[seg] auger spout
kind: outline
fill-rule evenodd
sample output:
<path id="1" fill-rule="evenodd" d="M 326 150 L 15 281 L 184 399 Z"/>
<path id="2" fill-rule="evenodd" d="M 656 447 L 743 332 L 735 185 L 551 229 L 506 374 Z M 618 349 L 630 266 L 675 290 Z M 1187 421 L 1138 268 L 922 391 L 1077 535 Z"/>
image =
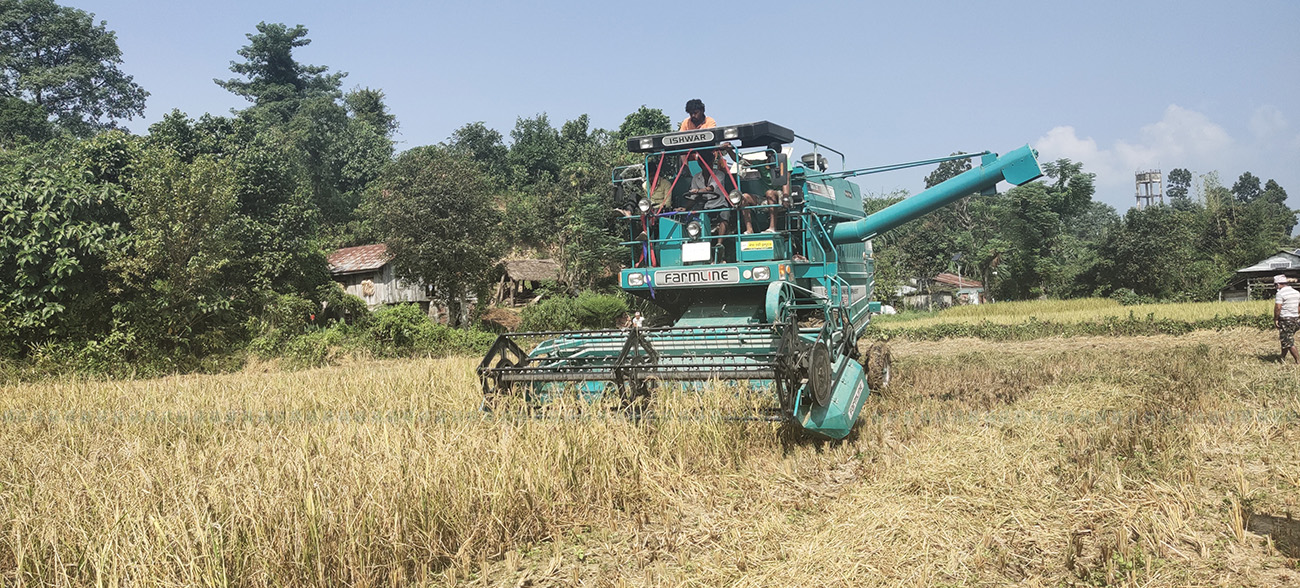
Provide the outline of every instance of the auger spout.
<path id="1" fill-rule="evenodd" d="M 1034 151 L 1025 145 L 1000 157 L 994 154 L 984 155 L 981 165 L 860 220 L 841 223 L 832 228 L 831 240 L 838 245 L 864 241 L 936 210 L 973 193 L 992 193 L 998 183 L 1004 180 L 1014 185 L 1019 185 L 1041 177 L 1042 173 Z"/>

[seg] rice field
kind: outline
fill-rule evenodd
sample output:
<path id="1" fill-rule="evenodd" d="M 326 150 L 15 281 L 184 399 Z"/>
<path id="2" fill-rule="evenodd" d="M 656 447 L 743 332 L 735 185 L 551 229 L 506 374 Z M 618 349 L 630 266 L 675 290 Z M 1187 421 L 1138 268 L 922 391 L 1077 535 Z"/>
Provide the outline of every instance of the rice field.
<path id="1" fill-rule="evenodd" d="M 1272 316 L 1273 301 L 1169 303 L 1124 306 L 1114 300 L 1102 298 L 1022 301 L 952 307 L 935 313 L 907 313 L 873 318 L 873 322 L 889 325 L 898 324 L 910 327 L 922 327 L 943 324 L 976 324 L 984 322 L 999 324 L 1016 324 L 1031 320 L 1066 324 L 1103 321 L 1109 318 L 1124 319 L 1129 317 L 1162 319 L 1186 322 L 1197 322 L 1226 317 L 1251 316 Z"/>
<path id="2" fill-rule="evenodd" d="M 296 372 L 262 371 L 130 381 L 58 380 L 0 386 L 0 584 L 7 586 L 756 586 L 789 585 L 866 586 L 1288 586 L 1300 581 L 1300 370 L 1274 363 L 1275 339 L 1252 328 L 1172 337 L 1082 337 L 1003 343 L 971 339 L 895 342 L 896 378 L 888 390 L 873 395 L 853 436 L 839 443 L 800 441 L 776 424 L 685 417 L 700 414 L 664 406 L 663 418 L 641 421 L 569 414 L 537 420 L 482 415 L 473 358 L 373 361 Z M 719 389 L 699 400 L 708 411 L 727 407 L 732 390 Z"/>

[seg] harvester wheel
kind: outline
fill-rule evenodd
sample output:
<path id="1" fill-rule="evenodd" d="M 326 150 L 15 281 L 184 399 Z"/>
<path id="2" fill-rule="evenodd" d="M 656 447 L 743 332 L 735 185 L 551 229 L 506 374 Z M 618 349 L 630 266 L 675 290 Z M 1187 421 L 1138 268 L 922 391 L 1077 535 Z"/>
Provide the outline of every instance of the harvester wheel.
<path id="1" fill-rule="evenodd" d="M 832 381 L 832 369 L 830 352 L 826 344 L 819 341 L 810 351 L 808 379 L 813 398 L 817 405 L 825 407 L 830 404 L 833 390 Z"/>
<path id="2" fill-rule="evenodd" d="M 881 391 L 887 387 L 891 379 L 892 363 L 891 351 L 888 344 L 884 342 L 875 342 L 869 348 L 866 355 L 863 359 L 868 384 L 870 391 L 875 392 Z"/>

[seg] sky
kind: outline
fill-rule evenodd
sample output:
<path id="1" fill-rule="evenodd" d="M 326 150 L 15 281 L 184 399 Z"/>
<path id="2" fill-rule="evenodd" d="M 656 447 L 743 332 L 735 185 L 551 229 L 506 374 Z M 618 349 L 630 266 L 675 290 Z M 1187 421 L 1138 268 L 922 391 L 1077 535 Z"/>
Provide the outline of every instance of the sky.
<path id="1" fill-rule="evenodd" d="M 312 43 L 295 51 L 296 60 L 348 73 L 343 88 L 378 88 L 399 123 L 398 150 L 445 141 L 459 127 L 478 120 L 508 136 L 517 119 L 546 112 L 554 126 L 587 113 L 594 127 L 613 129 L 641 105 L 660 109 L 679 122 L 687 99 L 700 98 L 720 125 L 768 119 L 845 153 L 848 169 L 932 158 L 958 151 L 1008 151 L 1028 143 L 1040 152 L 1040 162 L 1069 157 L 1096 174 L 1096 197 L 1122 212 L 1135 204 L 1134 171 L 1185 167 L 1198 176 L 1214 171 L 1229 188 L 1243 171 L 1277 181 L 1288 191 L 1291 208 L 1300 204 L 1300 2 L 1282 1 L 899 2 L 697 2 L 301 1 L 62 0 L 107 22 L 123 52 L 122 69 L 150 93 L 144 118 L 125 122 L 137 134 L 175 108 L 191 115 L 226 114 L 249 104 L 212 82 L 233 77 L 228 67 L 260 21 L 306 26 Z M 858 178 L 866 192 L 921 191 L 926 168 Z"/>

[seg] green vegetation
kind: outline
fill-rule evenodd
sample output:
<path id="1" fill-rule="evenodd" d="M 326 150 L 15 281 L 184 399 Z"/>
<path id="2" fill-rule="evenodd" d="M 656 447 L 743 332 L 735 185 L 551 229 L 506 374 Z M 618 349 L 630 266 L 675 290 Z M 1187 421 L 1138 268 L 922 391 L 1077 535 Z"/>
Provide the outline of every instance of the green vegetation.
<path id="1" fill-rule="evenodd" d="M 113 32 L 86 12 L 45 0 L 13 0 L 0 9 L 0 218 L 0 362 L 8 373 L 83 371 L 102 374 L 147 374 L 236 369 L 248 358 L 284 357 L 294 365 L 320 365 L 338 357 L 444 353 L 479 345 L 475 331 L 445 331 L 433 325 L 376 332 L 362 304 L 339 294 L 330 277 L 325 254 L 339 247 L 385 242 L 401 278 L 425 284 L 459 324 L 462 299 L 487 299 L 503 255 L 560 259 L 566 285 L 583 292 L 549 297 L 523 312 L 524 329 L 604 328 L 632 307 L 656 315 L 646 302 L 601 294 L 627 253 L 617 246 L 609 183 L 610 168 L 636 160 L 622 148 L 627 137 L 671 130 L 671 118 L 642 104 L 614 129 L 595 128 L 586 114 L 561 123 L 543 113 L 519 117 L 508 131 L 469 121 L 442 143 L 395 151 L 393 136 L 399 124 L 378 88 L 343 88 L 347 73 L 298 61 L 294 52 L 312 42 L 305 26 L 258 22 L 242 47 L 232 38 L 231 78 L 213 81 L 249 103 L 230 115 L 172 111 L 141 135 L 123 131 L 119 124 L 141 114 L 147 93 L 128 76 Z M 1123 215 L 1095 201 L 1092 177 L 1078 162 L 1046 162 L 1046 179 L 993 196 L 971 198 L 877 239 L 878 296 L 888 297 L 909 277 L 927 279 L 958 264 L 964 275 L 985 281 L 998 300 L 1106 296 L 1130 306 L 1083 322 L 1046 312 L 1029 324 L 993 316 L 955 327 L 948 321 L 879 327 L 881 333 L 933 337 L 964 330 L 983 336 L 1019 338 L 1048 334 L 1062 325 L 1078 333 L 1168 333 L 1255 323 L 1228 308 L 1181 318 L 1142 303 L 1210 300 L 1231 270 L 1284 246 L 1297 220 L 1280 185 L 1244 172 L 1229 189 L 1212 172 L 1197 177 L 1182 168 L 1169 173 L 1171 204 Z M 927 174 L 932 186 L 969 168 L 970 161 L 951 161 Z M 863 203 L 871 211 L 899 198 L 895 195 Z"/>
<path id="2" fill-rule="evenodd" d="M 1203 329 L 1218 330 L 1245 327 L 1267 330 L 1273 328 L 1271 301 L 1256 301 L 1241 303 L 1224 303 L 1220 302 L 1123 305 L 1112 299 L 1090 299 L 1029 301 L 954 307 L 933 313 L 903 313 L 898 315 L 874 317 L 866 336 L 881 339 L 898 338 L 932 340 L 955 337 L 973 337 L 1000 340 L 1016 340 L 1087 335 L 1128 336 L 1161 334 L 1180 335 Z"/>
<path id="3" fill-rule="evenodd" d="M 929 280 L 941 272 L 961 272 L 964 277 L 982 281 L 994 299 L 1011 301 L 1044 298 L 1114 297 L 1127 303 L 1165 301 L 1213 301 L 1236 269 L 1256 263 L 1283 248 L 1300 247 L 1300 240 L 1290 237 L 1297 223 L 1297 212 L 1286 206 L 1287 192 L 1272 179 L 1260 186 L 1260 179 L 1247 171 L 1230 189 L 1223 186 L 1214 171 L 1195 178 L 1185 168 L 1169 172 L 1171 204 L 1129 210 L 1121 217 L 1112 207 L 1096 201 L 1092 175 L 1079 163 L 1064 159 L 1042 164 L 1047 179 L 1013 188 L 998 195 L 970 197 L 876 239 L 878 283 L 876 297 L 901 305 L 895 294 L 907 278 L 916 278 L 922 291 L 930 289 Z M 925 179 L 929 187 L 961 172 L 963 167 L 949 161 Z M 877 210 L 907 195 L 893 194 L 864 201 L 867 212 Z M 1192 187 L 1199 198 L 1188 196 Z"/>

